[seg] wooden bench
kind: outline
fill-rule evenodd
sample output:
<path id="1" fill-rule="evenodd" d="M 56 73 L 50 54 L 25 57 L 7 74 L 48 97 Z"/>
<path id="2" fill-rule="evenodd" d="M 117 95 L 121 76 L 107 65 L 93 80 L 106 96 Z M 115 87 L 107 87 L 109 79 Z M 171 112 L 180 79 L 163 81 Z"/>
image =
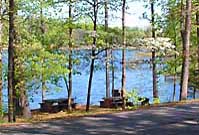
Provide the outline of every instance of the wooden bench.
<path id="1" fill-rule="evenodd" d="M 68 104 L 68 99 L 64 98 L 60 98 L 62 99 L 51 99 L 43 100 L 43 103 L 40 103 L 40 108 L 42 112 L 56 112 L 66 109 L 68 105 L 67 102 Z M 76 108 L 76 104 L 78 103 L 74 103 L 74 99 L 72 97 L 71 102 L 72 108 L 74 109 Z"/>
<path id="2" fill-rule="evenodd" d="M 112 95 L 112 97 L 121 97 L 122 95 L 121 94 L 121 90 L 117 89 L 114 89 Z"/>
<path id="3" fill-rule="evenodd" d="M 122 101 L 122 97 L 120 96 L 118 97 L 113 97 L 107 98 L 103 98 L 103 101 L 100 101 L 100 107 L 109 108 L 114 108 L 121 107 L 123 103 Z"/>

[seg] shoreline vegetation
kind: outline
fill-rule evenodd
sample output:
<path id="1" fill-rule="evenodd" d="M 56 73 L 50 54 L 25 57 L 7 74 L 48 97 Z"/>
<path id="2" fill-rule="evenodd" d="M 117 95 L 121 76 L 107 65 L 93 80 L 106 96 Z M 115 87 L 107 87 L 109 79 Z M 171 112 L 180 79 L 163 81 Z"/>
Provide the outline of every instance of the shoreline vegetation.
<path id="1" fill-rule="evenodd" d="M 38 110 L 32 110 L 32 118 L 30 119 L 25 119 L 21 117 L 17 117 L 17 121 L 14 123 L 8 123 L 6 117 L 7 117 L 5 114 L 4 118 L 5 118 L 4 120 L 0 122 L 0 126 L 6 127 L 13 126 L 32 124 L 35 124 L 41 122 L 46 122 L 55 120 L 64 119 L 68 120 L 71 119 L 75 119 L 83 117 L 89 117 L 102 115 L 118 113 L 130 111 L 144 111 L 148 109 L 151 109 L 155 107 L 157 108 L 160 107 L 172 107 L 179 106 L 187 104 L 195 103 L 199 103 L 199 99 L 194 99 L 196 100 L 187 100 L 175 102 L 164 103 L 154 104 L 147 106 L 135 106 L 135 107 L 130 109 L 122 110 L 122 108 L 101 108 L 98 106 L 91 106 L 90 111 L 88 112 L 85 111 L 85 105 L 78 105 L 77 109 L 73 111 L 69 112 L 65 111 L 61 111 L 57 113 L 47 113 L 41 112 L 37 109 Z"/>

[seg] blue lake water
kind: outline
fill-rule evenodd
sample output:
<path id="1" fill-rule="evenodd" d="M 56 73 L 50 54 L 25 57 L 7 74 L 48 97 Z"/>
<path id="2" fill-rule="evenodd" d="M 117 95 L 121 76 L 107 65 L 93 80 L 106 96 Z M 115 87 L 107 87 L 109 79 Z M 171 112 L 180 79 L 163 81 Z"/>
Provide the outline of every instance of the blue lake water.
<path id="1" fill-rule="evenodd" d="M 150 64 L 140 64 L 135 68 L 131 69 L 127 67 L 126 76 L 127 76 L 126 81 L 126 89 L 128 90 L 137 89 L 139 95 L 141 96 L 148 97 L 152 102 L 152 72 L 150 66 Z M 73 97 L 77 103 L 82 104 L 86 104 L 87 88 L 89 76 L 88 70 L 89 72 L 89 65 L 88 63 L 83 66 L 83 68 L 79 66 L 75 67 L 77 71 L 78 70 L 81 71 L 81 76 L 80 74 L 76 75 L 73 76 L 73 94 L 72 92 Z M 96 61 L 96 64 L 101 66 L 100 70 L 96 70 L 94 73 L 93 81 L 92 85 L 91 104 L 96 105 L 98 105 L 100 100 L 104 97 L 105 97 L 105 72 L 104 67 L 105 64 L 103 60 L 102 61 L 103 56 L 102 54 L 102 58 Z M 172 101 L 173 91 L 173 82 L 174 81 L 170 80 L 165 81 L 165 77 L 161 75 L 160 74 L 158 81 L 158 85 L 159 95 L 161 102 L 168 102 Z M 67 96 L 67 92 L 66 87 L 63 80 L 61 78 L 58 84 L 60 88 L 61 89 L 57 90 L 55 85 L 51 84 L 47 84 L 48 88 L 49 88 L 45 98 L 48 99 L 66 98 Z M 121 51 L 116 51 L 114 52 L 115 58 L 115 65 L 117 65 L 117 68 L 115 72 L 115 89 L 120 89 L 121 87 Z M 33 91 L 29 91 L 30 105 L 31 109 L 35 109 L 40 107 L 39 104 L 42 101 L 41 96 L 41 90 L 42 89 L 38 88 Z M 139 51 L 127 51 L 127 61 L 138 59 L 150 59 L 146 57 L 139 58 L 141 57 L 137 57 L 137 52 Z M 4 92 L 4 101 L 6 105 L 7 103 L 7 90 L 5 85 Z M 179 98 L 179 84 L 177 84 L 176 89 L 176 100 L 180 99 Z M 199 96 L 198 94 L 197 97 Z"/>

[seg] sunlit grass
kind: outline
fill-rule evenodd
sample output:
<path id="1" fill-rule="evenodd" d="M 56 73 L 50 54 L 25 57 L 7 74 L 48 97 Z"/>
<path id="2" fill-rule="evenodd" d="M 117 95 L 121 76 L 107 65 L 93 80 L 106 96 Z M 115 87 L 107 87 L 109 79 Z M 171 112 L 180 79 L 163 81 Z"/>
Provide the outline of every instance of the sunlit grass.
<path id="1" fill-rule="evenodd" d="M 5 121 L 1 119 L 0 120 L 0 124 L 6 123 L 5 122 Z"/>
<path id="2" fill-rule="evenodd" d="M 70 112 L 65 111 L 61 111 L 57 113 L 50 113 L 38 112 L 34 112 L 33 115 L 32 119 L 26 120 L 28 119 L 19 118 L 18 117 L 17 122 L 21 123 L 28 122 L 42 122 L 51 120 L 56 119 L 72 119 L 80 117 L 89 116 L 93 116 L 102 114 L 106 114 L 113 113 L 121 111 L 121 110 L 119 107 L 118 109 L 112 108 L 114 109 L 110 108 L 101 108 L 98 106 L 93 106 L 91 107 L 89 112 L 86 112 L 84 107 L 80 108 L 76 110 L 74 110 Z"/>

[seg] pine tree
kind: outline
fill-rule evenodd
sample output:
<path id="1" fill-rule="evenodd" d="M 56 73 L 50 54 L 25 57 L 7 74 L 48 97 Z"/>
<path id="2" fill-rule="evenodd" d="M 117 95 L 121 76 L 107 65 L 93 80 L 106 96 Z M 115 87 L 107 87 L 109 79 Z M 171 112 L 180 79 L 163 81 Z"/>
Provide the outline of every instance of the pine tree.
<path id="1" fill-rule="evenodd" d="M 15 5 L 15 1 L 13 0 L 9 0 L 9 35 L 8 52 L 8 120 L 9 122 L 13 122 L 15 121 L 14 104 L 15 106 L 14 99 L 15 94 L 14 77 L 14 48 L 15 34 L 14 21 Z"/>

